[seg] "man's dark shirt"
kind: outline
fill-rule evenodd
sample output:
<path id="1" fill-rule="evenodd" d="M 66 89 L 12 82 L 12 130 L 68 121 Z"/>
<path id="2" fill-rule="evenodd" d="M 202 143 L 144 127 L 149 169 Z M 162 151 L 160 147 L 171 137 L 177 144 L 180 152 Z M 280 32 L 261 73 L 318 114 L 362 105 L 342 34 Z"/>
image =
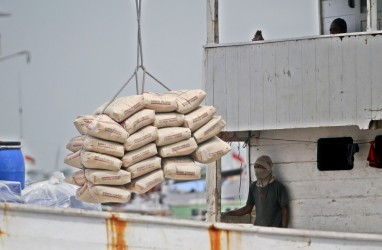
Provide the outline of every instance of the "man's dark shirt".
<path id="1" fill-rule="evenodd" d="M 269 184 L 265 187 L 260 187 L 256 186 L 256 182 L 254 182 L 250 185 L 248 197 L 246 205 L 255 205 L 256 209 L 256 219 L 254 225 L 262 226 L 275 227 L 282 227 L 282 211 L 281 207 L 288 205 L 288 196 L 285 187 L 281 183 L 276 180 Z"/>

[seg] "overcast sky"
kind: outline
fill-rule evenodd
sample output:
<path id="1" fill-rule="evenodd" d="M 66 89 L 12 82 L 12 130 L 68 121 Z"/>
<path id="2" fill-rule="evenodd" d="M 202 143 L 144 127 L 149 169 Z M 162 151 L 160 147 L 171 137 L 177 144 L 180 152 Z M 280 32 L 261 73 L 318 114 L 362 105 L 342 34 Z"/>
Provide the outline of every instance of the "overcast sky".
<path id="1" fill-rule="evenodd" d="M 0 0 L 0 12 L 12 13 L 10 17 L 0 17 L 0 58 L 25 49 L 31 51 L 31 61 L 28 65 L 22 56 L 0 62 L 0 140 L 19 140 L 23 136 L 23 152 L 36 158 L 35 168 L 48 171 L 66 168 L 63 159 L 68 152 L 65 148 L 67 141 L 77 134 L 72 121 L 79 115 L 92 113 L 98 106 L 111 98 L 133 72 L 136 62 L 136 17 L 134 0 Z M 142 9 L 142 31 L 144 64 L 150 72 L 172 89 L 191 89 L 202 88 L 203 46 L 206 42 L 206 0 L 143 0 Z M 316 0 L 220 0 L 220 43 L 246 42 L 251 40 L 255 31 L 261 29 L 266 40 L 318 35 L 318 13 Z M 162 92 L 166 90 L 149 80 L 146 85 L 149 91 Z M 121 95 L 135 95 L 135 87 L 133 81 Z M 19 116 L 19 106 L 24 111 Z"/>

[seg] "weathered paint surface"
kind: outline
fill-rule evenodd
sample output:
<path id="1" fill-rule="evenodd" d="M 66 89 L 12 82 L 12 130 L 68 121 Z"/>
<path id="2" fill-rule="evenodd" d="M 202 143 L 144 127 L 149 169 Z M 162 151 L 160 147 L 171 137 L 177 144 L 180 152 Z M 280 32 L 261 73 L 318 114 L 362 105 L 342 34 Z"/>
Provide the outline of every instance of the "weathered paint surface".
<path id="1" fill-rule="evenodd" d="M 6 229 L 7 235 L 3 237 L 0 244 L 2 250 L 35 249 L 51 249 L 64 250 L 71 249 L 92 250 L 103 249 L 153 249 L 168 250 L 191 249 L 202 250 L 206 249 L 221 250 L 260 249 L 295 249 L 299 248 L 306 249 L 382 249 L 382 235 L 376 234 L 359 234 L 332 232 L 303 230 L 259 227 L 243 224 L 208 223 L 173 219 L 160 217 L 144 216 L 133 214 L 114 214 L 103 212 L 89 212 L 73 209 L 45 208 L 28 206 L 16 204 L 10 204 L 6 215 L 0 211 L 0 229 L 5 228 L 5 219 L 9 223 Z M 108 236 L 105 232 L 105 227 L 113 231 Z M 0 204 L 0 209 L 4 211 L 4 204 Z"/>
<path id="2" fill-rule="evenodd" d="M 111 217 L 106 219 L 107 244 L 108 250 L 128 250 L 128 247 L 125 240 L 125 231 L 127 224 L 126 220 L 121 220 L 117 214 L 112 214 Z"/>
<path id="3" fill-rule="evenodd" d="M 382 129 L 370 130 L 360 130 L 355 126 L 349 127 L 314 128 L 306 129 L 260 131 L 256 137 L 252 137 L 250 143 L 250 155 L 252 163 L 259 156 L 265 154 L 270 156 L 274 163 L 273 170 L 278 179 L 285 184 L 289 192 L 291 217 L 290 226 L 294 228 L 335 231 L 378 233 L 382 233 L 382 192 L 382 169 L 373 168 L 368 166 L 367 158 L 370 146 L 368 142 L 374 140 L 375 136 L 382 134 Z M 354 166 L 353 170 L 337 171 L 318 171 L 317 166 L 317 143 L 318 138 L 338 137 L 351 136 L 355 143 L 359 143 L 359 152 L 354 155 Z"/>
<path id="4" fill-rule="evenodd" d="M 263 42 L 220 45 L 209 45 L 205 47 L 204 81 L 205 89 L 208 94 L 206 98 L 206 104 L 215 106 L 218 114 L 223 116 L 227 123 L 225 131 L 255 131 L 279 129 L 357 125 L 361 128 L 368 128 L 370 120 L 382 120 L 382 72 L 379 67 L 382 63 L 382 32 L 373 33 L 356 33 L 332 36 L 322 36 L 316 37 Z"/>

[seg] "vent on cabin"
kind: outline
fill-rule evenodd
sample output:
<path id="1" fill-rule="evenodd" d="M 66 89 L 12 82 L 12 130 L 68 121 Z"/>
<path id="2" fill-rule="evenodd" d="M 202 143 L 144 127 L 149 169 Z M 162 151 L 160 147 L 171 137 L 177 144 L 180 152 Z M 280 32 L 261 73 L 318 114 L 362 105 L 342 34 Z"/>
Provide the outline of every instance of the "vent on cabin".
<path id="1" fill-rule="evenodd" d="M 354 154 L 359 151 L 358 144 L 353 144 L 353 139 L 350 137 L 340 137 L 336 138 L 320 138 L 317 142 L 317 166 L 320 171 L 352 170 L 353 169 L 354 163 Z"/>

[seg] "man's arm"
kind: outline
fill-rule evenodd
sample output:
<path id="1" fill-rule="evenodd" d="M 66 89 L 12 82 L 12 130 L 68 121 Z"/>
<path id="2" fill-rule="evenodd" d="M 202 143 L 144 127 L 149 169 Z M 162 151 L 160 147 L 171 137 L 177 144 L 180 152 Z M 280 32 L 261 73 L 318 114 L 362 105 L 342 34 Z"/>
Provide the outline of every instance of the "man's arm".
<path id="1" fill-rule="evenodd" d="M 283 206 L 282 209 L 282 226 L 283 228 L 287 228 L 288 227 L 289 215 L 288 206 Z"/>
<path id="2" fill-rule="evenodd" d="M 247 205 L 239 209 L 230 211 L 228 212 L 223 213 L 223 215 L 228 216 L 240 216 L 245 215 L 251 213 L 254 206 L 255 205 L 248 205 L 247 203 Z"/>

